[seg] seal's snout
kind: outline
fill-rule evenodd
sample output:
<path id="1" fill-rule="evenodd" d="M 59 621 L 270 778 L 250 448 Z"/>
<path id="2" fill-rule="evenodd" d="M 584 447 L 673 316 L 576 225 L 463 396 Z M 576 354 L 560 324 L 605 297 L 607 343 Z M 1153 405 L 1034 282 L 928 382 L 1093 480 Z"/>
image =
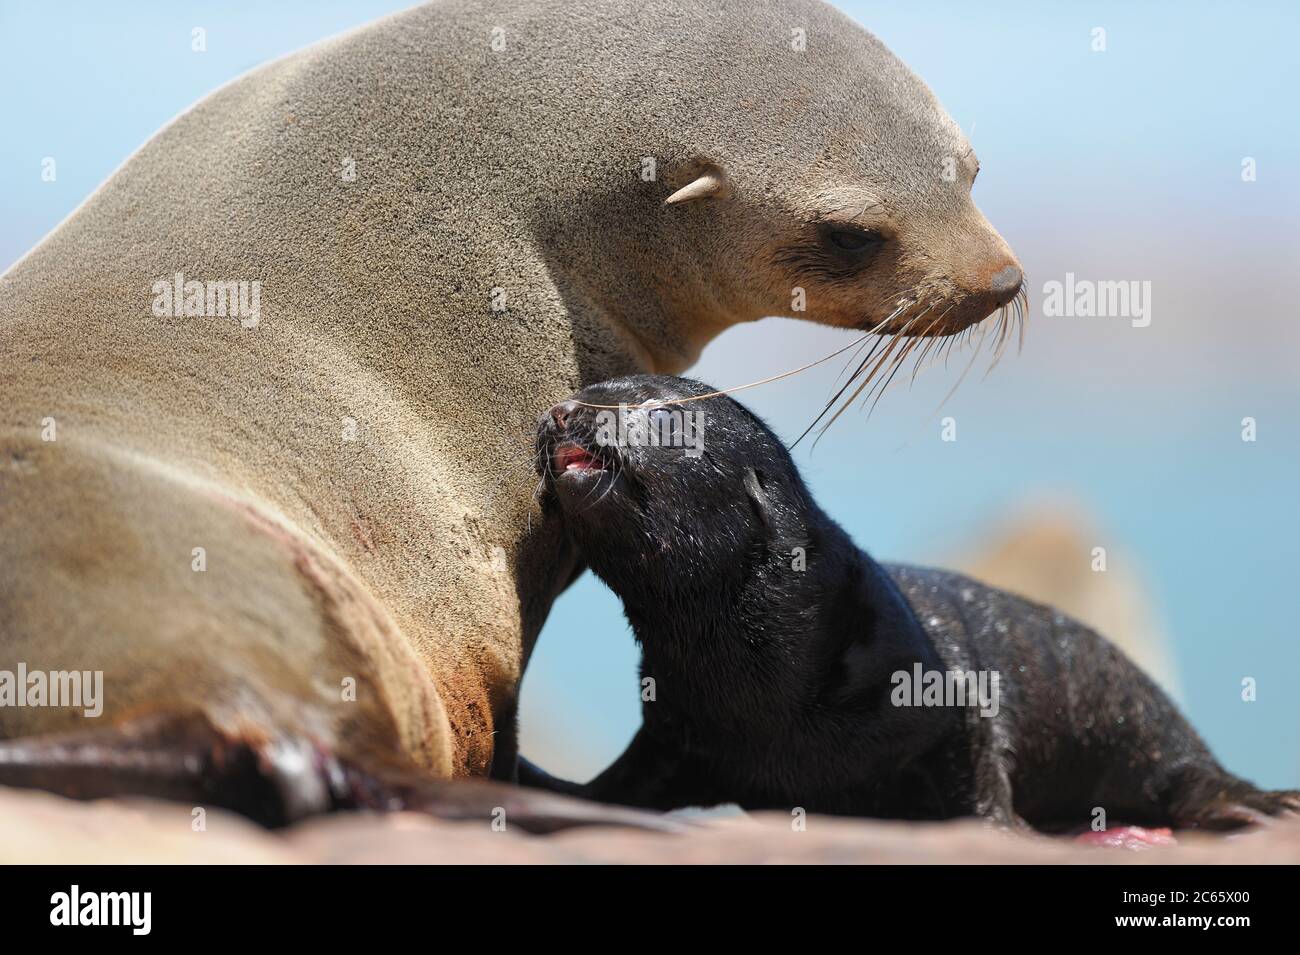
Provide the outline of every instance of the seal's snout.
<path id="1" fill-rule="evenodd" d="M 578 414 L 581 407 L 580 402 L 570 399 L 556 404 L 539 417 L 538 426 L 539 472 L 555 481 L 560 479 L 604 474 L 605 463 L 599 451 L 592 447 L 586 420 Z"/>
<path id="2" fill-rule="evenodd" d="M 999 308 L 1004 306 L 1012 300 L 1020 289 L 1024 278 L 1022 270 L 1015 264 L 1009 264 L 994 274 L 991 279 L 989 289 Z"/>
<path id="3" fill-rule="evenodd" d="M 550 409 L 549 414 L 552 421 L 556 427 L 562 430 L 566 429 L 570 418 L 579 405 L 571 399 L 557 404 Z"/>

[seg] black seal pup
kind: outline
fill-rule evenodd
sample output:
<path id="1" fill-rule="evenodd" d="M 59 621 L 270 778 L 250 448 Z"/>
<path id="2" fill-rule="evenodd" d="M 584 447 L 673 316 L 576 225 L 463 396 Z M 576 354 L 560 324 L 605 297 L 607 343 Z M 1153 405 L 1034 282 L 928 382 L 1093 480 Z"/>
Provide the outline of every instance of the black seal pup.
<path id="1" fill-rule="evenodd" d="M 1225 771 L 1167 696 L 1120 651 L 1090 629 L 1048 608 L 943 570 L 880 565 L 815 504 L 782 443 L 758 418 L 726 396 L 676 403 L 711 390 L 696 381 L 637 375 L 591 386 L 542 417 L 537 444 L 548 506 L 557 506 L 574 542 L 595 573 L 619 595 L 642 650 L 643 725 L 621 757 L 586 786 L 563 782 L 524 762 L 520 782 L 612 802 L 659 809 L 733 801 L 749 809 L 798 807 L 825 813 L 916 819 L 978 815 L 1002 824 L 1064 829 L 1098 819 L 1175 827 L 1233 828 L 1300 807 L 1300 792 L 1265 792 Z"/>

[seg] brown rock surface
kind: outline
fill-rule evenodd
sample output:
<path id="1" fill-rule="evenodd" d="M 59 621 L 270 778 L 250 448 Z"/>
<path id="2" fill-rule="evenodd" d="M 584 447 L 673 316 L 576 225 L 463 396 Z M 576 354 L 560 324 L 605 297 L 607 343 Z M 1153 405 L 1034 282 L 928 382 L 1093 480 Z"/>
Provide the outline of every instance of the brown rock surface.
<path id="1" fill-rule="evenodd" d="M 318 818 L 281 832 L 267 832 L 220 810 L 207 811 L 205 831 L 194 832 L 190 807 L 145 801 L 77 802 L 39 792 L 0 789 L 0 863 L 306 863 L 466 863 L 470 864 L 619 863 L 667 864 L 904 863 L 1053 863 L 1300 864 L 1300 821 L 1287 821 L 1262 830 L 1229 837 L 1184 835 L 1178 846 L 1137 851 L 1084 847 L 1068 839 L 1016 835 L 990 830 L 974 822 L 915 825 L 810 816 L 805 831 L 792 831 L 788 815 L 770 812 L 741 818 L 701 820 L 698 830 L 679 836 L 618 829 L 576 829 L 543 838 L 508 829 L 494 832 L 488 823 L 451 823 L 413 814 L 373 815 L 347 814 Z"/>

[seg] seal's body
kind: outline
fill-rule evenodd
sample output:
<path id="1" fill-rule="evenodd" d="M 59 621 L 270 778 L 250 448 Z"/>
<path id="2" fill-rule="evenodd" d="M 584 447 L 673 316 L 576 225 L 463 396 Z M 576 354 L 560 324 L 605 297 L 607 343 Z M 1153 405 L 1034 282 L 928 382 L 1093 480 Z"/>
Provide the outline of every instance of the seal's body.
<path id="1" fill-rule="evenodd" d="M 0 711 L 0 740 L 83 730 L 113 731 L 138 717 L 195 713 L 224 740 L 292 738 L 358 763 L 382 756 L 435 776 L 462 775 L 512 771 L 514 695 L 533 640 L 577 563 L 553 523 L 534 519 L 528 455 L 536 413 L 584 383 L 640 370 L 681 371 L 726 326 L 775 314 L 914 336 L 957 333 L 1009 302 L 1021 280 L 1015 259 L 969 198 L 976 165 L 969 146 L 926 87 L 871 36 L 824 4 L 614 0 L 579 6 L 538 0 L 450 0 L 404 12 L 261 68 L 223 88 L 164 128 L 0 284 L 0 667 L 104 671 L 105 712 L 95 724 L 59 707 Z"/>
<path id="2" fill-rule="evenodd" d="M 970 815 L 1043 827 L 1089 823 L 1099 807 L 1109 820 L 1175 826 L 1229 827 L 1300 805 L 1300 794 L 1264 792 L 1224 771 L 1164 693 L 1103 637 L 1050 609 L 946 571 L 879 565 L 813 502 L 785 449 L 764 424 L 728 397 L 673 404 L 711 389 L 682 379 L 639 376 L 588 387 L 544 417 L 539 432 L 542 471 L 582 557 L 621 598 L 643 652 L 644 724 L 623 756 L 585 787 L 562 783 L 526 766 L 524 781 L 604 800 L 657 809 L 735 801 L 746 808 L 801 807 L 812 812 L 933 819 Z M 596 406 L 641 405 L 618 432 L 605 431 Z M 609 434 L 632 435 L 639 415 L 656 441 L 610 443 Z M 664 440 L 656 419 L 673 435 L 695 435 L 697 442 Z"/>

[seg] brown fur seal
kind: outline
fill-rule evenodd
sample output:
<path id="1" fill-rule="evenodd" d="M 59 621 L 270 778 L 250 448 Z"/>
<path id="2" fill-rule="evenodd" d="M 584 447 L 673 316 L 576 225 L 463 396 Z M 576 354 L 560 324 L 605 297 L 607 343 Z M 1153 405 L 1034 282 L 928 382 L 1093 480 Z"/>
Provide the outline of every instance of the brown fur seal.
<path id="1" fill-rule="evenodd" d="M 292 739 L 356 765 L 387 761 L 438 776 L 475 774 L 511 771 L 516 685 L 551 602 L 577 567 L 555 526 L 530 518 L 532 421 L 538 412 L 584 383 L 638 370 L 680 371 L 725 327 L 771 314 L 911 335 L 956 333 L 1007 303 L 1021 283 L 1020 266 L 969 197 L 977 165 L 969 145 L 924 84 L 870 35 L 825 4 L 612 0 L 579 6 L 526 0 L 450 0 L 401 13 L 260 68 L 217 91 L 163 129 L 62 225 L 4 276 L 0 300 L 0 666 L 104 672 L 105 712 L 90 724 L 70 708 L 0 709 L 0 738 L 94 730 L 104 739 L 137 721 L 161 718 L 227 743 Z"/>
<path id="2" fill-rule="evenodd" d="M 624 754 L 587 786 L 562 783 L 524 764 L 523 781 L 603 801 L 657 809 L 731 802 L 755 809 L 802 807 L 810 812 L 918 819 L 982 816 L 1001 824 L 1072 828 L 1096 821 L 1225 829 L 1300 810 L 1300 792 L 1266 792 L 1224 770 L 1163 691 L 1103 637 L 1052 609 L 942 570 L 876 564 L 813 500 L 781 441 L 747 408 L 697 382 L 672 377 L 634 376 L 587 387 L 542 418 L 538 434 L 538 469 L 582 556 L 620 598 L 642 651 L 643 724 Z M 648 404 L 632 412 L 596 410 Z"/>

